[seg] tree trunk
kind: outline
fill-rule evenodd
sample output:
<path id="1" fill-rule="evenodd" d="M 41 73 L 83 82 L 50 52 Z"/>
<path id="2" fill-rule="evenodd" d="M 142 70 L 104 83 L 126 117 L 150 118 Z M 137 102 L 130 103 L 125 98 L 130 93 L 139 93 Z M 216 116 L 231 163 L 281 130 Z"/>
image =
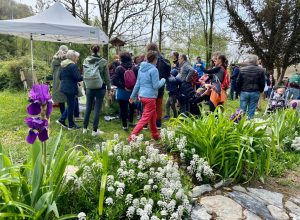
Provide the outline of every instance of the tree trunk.
<path id="1" fill-rule="evenodd" d="M 109 58 L 109 44 L 105 44 L 107 45 L 103 45 L 102 52 L 104 60 L 105 58 L 108 62 Z M 102 20 L 102 29 L 105 34 L 108 34 L 106 35 L 110 38 L 111 37 L 108 33 L 108 21 L 106 20 Z"/>
<path id="2" fill-rule="evenodd" d="M 89 25 L 89 19 L 88 12 L 89 4 L 89 0 L 85 0 L 86 2 L 85 16 L 85 23 Z"/>
<path id="3" fill-rule="evenodd" d="M 205 23 L 206 29 L 204 33 L 205 37 L 205 41 L 206 55 L 206 63 L 208 64 L 211 58 L 211 55 L 209 53 L 209 42 L 208 37 L 209 39 L 208 32 L 208 18 L 209 20 L 208 12 L 209 14 L 208 7 L 209 9 L 208 4 L 209 4 L 208 0 L 206 0 L 206 6 Z"/>
<path id="4" fill-rule="evenodd" d="M 162 45 L 162 27 L 163 19 L 163 15 L 161 7 L 161 1 L 159 0 L 158 1 L 159 17 L 160 20 L 158 21 L 160 22 L 159 25 L 159 43 L 158 41 L 159 45 L 158 45 L 159 47 L 159 51 L 161 51 Z"/>
<path id="5" fill-rule="evenodd" d="M 216 4 L 215 0 L 211 0 L 211 2 L 209 2 L 210 6 L 209 9 L 210 7 L 210 13 L 209 11 L 210 15 L 209 21 L 210 23 L 209 33 L 208 48 L 209 46 L 208 53 L 208 57 L 211 57 L 212 53 L 213 39 L 213 30 L 214 20 L 215 8 L 215 4 Z"/>
<path id="6" fill-rule="evenodd" d="M 280 74 L 277 75 L 277 84 L 281 82 L 282 81 L 284 76 L 287 69 L 287 67 L 283 67 L 278 69 L 281 69 Z"/>
<path id="7" fill-rule="evenodd" d="M 156 8 L 157 0 L 155 0 L 154 3 L 154 7 L 152 17 L 151 33 L 150 41 L 152 44 L 153 39 L 154 29 L 155 20 L 156 16 L 155 12 L 156 14 Z"/>
<path id="8" fill-rule="evenodd" d="M 109 44 L 105 44 L 107 45 L 103 45 L 102 50 L 103 58 L 107 60 L 108 62 L 109 60 L 109 53 L 108 48 L 109 50 Z"/>
<path id="9" fill-rule="evenodd" d="M 189 58 L 190 56 L 190 52 L 191 38 L 191 11 L 189 11 L 189 18 L 188 33 L 188 43 L 187 54 Z"/>
<path id="10" fill-rule="evenodd" d="M 72 6 L 72 14 L 75 18 L 76 16 L 76 4 L 75 0 L 72 0 L 71 4 Z"/>

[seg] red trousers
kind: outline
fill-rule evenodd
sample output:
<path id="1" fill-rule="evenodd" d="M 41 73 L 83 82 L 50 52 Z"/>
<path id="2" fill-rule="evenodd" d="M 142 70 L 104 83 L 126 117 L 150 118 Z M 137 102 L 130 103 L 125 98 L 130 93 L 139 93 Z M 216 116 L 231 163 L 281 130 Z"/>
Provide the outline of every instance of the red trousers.
<path id="1" fill-rule="evenodd" d="M 144 98 L 140 97 L 140 100 L 143 106 L 143 111 L 142 116 L 138 123 L 133 130 L 130 135 L 128 139 L 130 142 L 131 140 L 132 135 L 138 136 L 138 135 L 145 125 L 149 123 L 150 127 L 150 130 L 152 134 L 152 138 L 155 139 L 159 139 L 160 135 L 156 126 L 156 98 Z"/>
<path id="2" fill-rule="evenodd" d="M 156 116 L 157 114 L 156 119 L 157 121 L 161 121 L 162 117 L 163 108 L 162 110 L 163 102 L 163 98 L 157 98 L 156 101 Z"/>

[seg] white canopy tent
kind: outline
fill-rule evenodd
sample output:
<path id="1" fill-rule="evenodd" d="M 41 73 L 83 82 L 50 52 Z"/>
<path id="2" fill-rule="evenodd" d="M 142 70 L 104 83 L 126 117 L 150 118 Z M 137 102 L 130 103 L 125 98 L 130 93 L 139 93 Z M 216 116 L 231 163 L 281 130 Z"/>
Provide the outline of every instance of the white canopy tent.
<path id="1" fill-rule="evenodd" d="M 33 69 L 33 54 L 32 41 L 35 40 L 39 41 L 60 42 L 68 43 L 89 44 L 108 44 L 109 38 L 103 31 L 96 27 L 91 26 L 84 24 L 72 16 L 70 12 L 66 10 L 62 4 L 57 2 L 44 11 L 36 15 L 21 19 L 7 20 L 0 20 L 0 34 L 5 34 L 17 36 L 24 38 L 30 39 L 31 43 L 32 71 Z"/>

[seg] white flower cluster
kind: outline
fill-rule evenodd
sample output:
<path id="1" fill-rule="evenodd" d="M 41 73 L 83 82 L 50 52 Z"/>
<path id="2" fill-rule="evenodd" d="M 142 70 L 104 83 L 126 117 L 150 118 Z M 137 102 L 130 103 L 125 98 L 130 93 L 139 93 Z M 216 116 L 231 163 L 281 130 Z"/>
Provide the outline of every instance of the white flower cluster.
<path id="1" fill-rule="evenodd" d="M 162 143 L 164 144 L 173 146 L 174 143 L 175 145 L 175 131 L 169 129 L 163 128 L 160 133 Z"/>
<path id="2" fill-rule="evenodd" d="M 293 141 L 291 145 L 291 148 L 296 151 L 300 151 L 300 137 L 296 137 Z"/>
<path id="3" fill-rule="evenodd" d="M 163 128 L 162 130 L 161 128 L 161 134 L 160 132 L 162 143 L 166 146 L 168 146 L 179 150 L 180 154 L 180 157 L 182 160 L 185 159 L 185 155 L 187 154 L 187 148 L 186 150 L 187 142 L 187 138 L 184 136 L 175 138 L 175 131 L 168 129 Z"/>
<path id="4" fill-rule="evenodd" d="M 190 162 L 190 166 L 187 167 L 188 172 L 193 175 L 195 175 L 198 181 L 200 182 L 202 181 L 204 176 L 209 178 L 210 179 L 214 177 L 214 175 L 213 171 L 209 165 L 207 161 L 206 161 L 202 158 L 199 157 L 199 155 L 195 154 L 194 153 L 193 158 Z"/>
<path id="5" fill-rule="evenodd" d="M 189 213 L 191 209 L 191 204 L 182 184 L 178 164 L 169 160 L 167 155 L 162 154 L 153 146 L 148 143 L 143 143 L 142 136 L 134 137 L 135 141 L 130 143 L 130 145 L 126 145 L 119 143 L 114 146 L 112 151 L 119 165 L 116 168 L 116 175 L 108 175 L 107 186 L 108 196 L 105 201 L 105 205 L 109 205 L 120 203 L 126 207 L 126 217 L 129 219 L 135 218 L 152 220 L 161 219 L 172 219 L 176 220 L 183 219 L 185 213 Z M 175 133 L 169 133 L 167 138 L 173 138 L 175 144 Z M 186 146 L 186 138 L 179 141 L 182 146 Z M 139 193 L 136 196 L 137 188 Z"/>

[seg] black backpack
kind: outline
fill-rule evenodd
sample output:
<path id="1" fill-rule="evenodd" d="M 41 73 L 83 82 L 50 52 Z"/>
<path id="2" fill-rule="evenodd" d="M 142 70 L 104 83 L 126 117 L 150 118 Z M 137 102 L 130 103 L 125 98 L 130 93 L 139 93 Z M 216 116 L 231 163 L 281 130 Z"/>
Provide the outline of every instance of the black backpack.
<path id="1" fill-rule="evenodd" d="M 171 71 L 171 66 L 170 61 L 161 56 L 159 56 L 157 63 L 157 68 L 159 72 L 159 75 L 160 79 L 163 78 L 167 79 L 168 78 Z"/>

